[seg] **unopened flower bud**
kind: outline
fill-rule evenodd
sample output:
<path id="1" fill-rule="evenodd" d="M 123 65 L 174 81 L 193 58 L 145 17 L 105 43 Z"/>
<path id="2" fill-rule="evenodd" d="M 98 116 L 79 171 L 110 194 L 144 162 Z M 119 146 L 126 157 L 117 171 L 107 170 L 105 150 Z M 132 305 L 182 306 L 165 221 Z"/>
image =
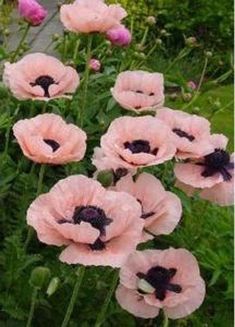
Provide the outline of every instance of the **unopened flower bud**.
<path id="1" fill-rule="evenodd" d="M 183 94 L 183 97 L 184 101 L 189 102 L 192 98 L 192 94 L 190 93 L 187 93 Z"/>
<path id="2" fill-rule="evenodd" d="M 20 16 L 24 18 L 25 22 L 26 21 L 33 26 L 37 26 L 41 24 L 43 22 L 47 15 L 47 10 L 42 6 L 35 0 L 18 0 L 18 9 Z"/>
<path id="3" fill-rule="evenodd" d="M 128 46 L 130 43 L 132 39 L 132 37 L 130 32 L 124 25 L 121 25 L 114 27 L 107 31 L 106 34 L 107 39 L 114 45 L 121 46 L 121 47 Z"/>
<path id="4" fill-rule="evenodd" d="M 51 274 L 50 271 L 50 269 L 45 267 L 35 267 L 31 273 L 30 279 L 29 281 L 30 285 L 36 288 L 40 289 L 44 287 L 48 282 Z"/>
<path id="5" fill-rule="evenodd" d="M 211 58 L 213 55 L 214 54 L 210 51 L 206 51 L 205 54 L 205 55 L 207 58 Z"/>
<path id="6" fill-rule="evenodd" d="M 156 39 L 156 44 L 160 46 L 161 44 L 162 46 L 162 40 L 159 38 Z"/>
<path id="7" fill-rule="evenodd" d="M 146 19 L 147 24 L 151 25 L 155 25 L 156 23 L 156 18 L 153 16 L 148 16 Z"/>
<path id="8" fill-rule="evenodd" d="M 60 35 L 57 33 L 56 33 L 52 35 L 52 40 L 54 41 L 58 41 L 60 39 Z"/>
<path id="9" fill-rule="evenodd" d="M 197 114 L 200 112 L 200 107 L 195 107 L 192 109 L 192 113 Z"/>
<path id="10" fill-rule="evenodd" d="M 103 185 L 101 186 L 107 187 L 111 186 L 113 184 L 114 178 L 113 171 L 111 170 L 104 170 L 99 172 L 98 171 L 97 180 Z"/>
<path id="11" fill-rule="evenodd" d="M 94 59 L 94 58 L 90 60 L 89 64 L 89 68 L 95 72 L 99 72 L 101 68 L 101 63 L 98 59 Z"/>
<path id="12" fill-rule="evenodd" d="M 174 93 L 170 94 L 169 98 L 174 101 L 174 99 L 175 101 L 178 97 L 177 93 Z"/>
<path id="13" fill-rule="evenodd" d="M 185 44 L 189 47 L 195 47 L 197 44 L 197 39 L 194 37 L 188 37 L 187 39 L 186 37 Z"/>
<path id="14" fill-rule="evenodd" d="M 6 36 L 9 36 L 10 32 L 8 28 L 7 28 L 3 30 L 3 34 Z"/>
<path id="15" fill-rule="evenodd" d="M 192 81 L 190 81 L 187 83 L 187 87 L 193 90 L 195 90 L 197 87 L 196 83 Z"/>

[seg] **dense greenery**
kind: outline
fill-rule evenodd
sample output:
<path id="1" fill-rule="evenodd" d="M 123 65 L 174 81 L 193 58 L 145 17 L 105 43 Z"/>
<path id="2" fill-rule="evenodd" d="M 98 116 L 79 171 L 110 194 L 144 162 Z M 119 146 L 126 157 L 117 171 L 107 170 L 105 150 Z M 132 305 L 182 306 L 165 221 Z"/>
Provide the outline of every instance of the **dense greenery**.
<path id="1" fill-rule="evenodd" d="M 233 149 L 233 87 L 231 83 L 232 71 L 232 31 L 231 22 L 232 18 L 231 1 L 196 0 L 136 1 L 122 0 L 121 2 L 129 12 L 128 25 L 133 29 L 134 41 L 129 49 L 113 48 L 99 36 L 95 36 L 93 56 L 101 60 L 103 68 L 102 72 L 90 76 L 84 128 L 89 136 L 86 158 L 81 163 L 47 167 L 43 184 L 43 192 L 49 190 L 58 180 L 72 174 L 83 173 L 91 177 L 95 170 L 90 160 L 94 147 L 98 145 L 101 136 L 114 118 L 129 114 L 118 106 L 111 97 L 110 90 L 118 73 L 126 69 L 139 69 L 164 72 L 167 98 L 167 106 L 199 114 L 210 119 L 213 131 L 223 133 L 230 138 L 229 148 Z M 15 121 L 41 113 L 43 103 L 37 102 L 33 107 L 30 101 L 19 102 L 13 98 L 5 87 L 1 83 L 0 90 L 0 231 L 1 238 L 0 267 L 1 282 L 0 287 L 0 327 L 18 327 L 25 326 L 31 302 L 32 287 L 29 281 L 32 270 L 38 266 L 49 267 L 51 274 L 50 279 L 58 277 L 60 281 L 54 294 L 49 297 L 46 293 L 48 284 L 43 287 L 39 294 L 33 326 L 37 327 L 46 326 L 56 327 L 60 325 L 69 301 L 76 274 L 76 267 L 65 265 L 58 261 L 59 248 L 42 244 L 34 237 L 26 251 L 24 247 L 27 231 L 25 219 L 27 208 L 36 195 L 40 166 L 31 162 L 24 157 L 11 132 L 11 128 Z M 149 243 L 147 248 L 185 247 L 194 253 L 198 259 L 207 287 L 207 295 L 202 307 L 188 318 L 170 322 L 170 326 L 217 327 L 224 326 L 233 327 L 233 212 L 231 208 L 222 208 L 196 198 L 190 199 L 182 192 L 172 187 L 174 179 L 171 164 L 166 164 L 159 167 L 145 169 L 161 179 L 165 187 L 177 193 L 182 200 L 184 211 L 182 221 L 174 233 L 166 237 L 159 237 Z M 96 319 L 109 288 L 113 273 L 113 269 L 88 267 L 70 325 L 84 327 L 94 326 Z M 77 35 L 66 35 L 55 38 L 55 51 L 61 55 L 63 61 L 72 63 L 82 75 L 85 63 L 85 47 L 86 37 L 81 38 L 77 53 L 73 53 L 77 43 Z M 162 316 L 150 321 L 138 319 L 123 311 L 113 297 L 109 307 L 103 326 L 161 326 Z M 83 94 L 79 90 L 71 104 L 68 100 L 59 100 L 48 102 L 47 111 L 57 113 L 67 120 L 74 123 Z M 191 79 L 196 83 L 202 82 L 200 90 L 193 91 L 186 85 Z M 150 26 L 144 21 L 148 15 L 156 15 L 156 25 Z M 185 39 L 195 35 L 197 45 L 187 46 Z M 5 38 L 8 21 L 2 20 L 1 30 Z M 2 61 L 8 57 L 3 45 L 0 54 Z M 8 11 L 7 7 L 2 7 L 2 13 Z"/>

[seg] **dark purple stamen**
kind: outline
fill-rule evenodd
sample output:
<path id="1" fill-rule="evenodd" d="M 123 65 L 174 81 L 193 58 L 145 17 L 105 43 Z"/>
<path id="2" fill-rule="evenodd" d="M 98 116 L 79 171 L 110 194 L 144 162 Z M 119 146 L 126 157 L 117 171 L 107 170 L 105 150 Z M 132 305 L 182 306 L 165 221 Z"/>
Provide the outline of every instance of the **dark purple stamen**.
<path id="1" fill-rule="evenodd" d="M 60 147 L 60 144 L 54 140 L 50 139 L 44 139 L 43 141 L 52 148 L 53 152 L 57 151 Z"/>
<path id="2" fill-rule="evenodd" d="M 151 286 L 155 288 L 155 297 L 161 301 L 165 299 L 167 290 L 168 291 L 175 292 L 175 293 L 179 293 L 183 290 L 181 286 L 177 284 L 173 284 L 169 281 L 176 275 L 177 269 L 173 268 L 166 269 L 166 268 L 159 266 L 155 266 L 148 270 L 147 274 L 141 273 L 137 273 L 137 277 L 138 277 L 147 281 Z"/>
<path id="3" fill-rule="evenodd" d="M 231 173 L 227 170 L 233 169 L 234 168 L 234 164 L 230 161 L 230 157 L 229 153 L 223 150 L 219 149 L 214 149 L 216 150 L 212 153 L 204 157 L 204 162 L 200 162 L 196 164 L 206 167 L 205 168 L 201 174 L 204 177 L 210 177 L 217 173 L 221 173 L 223 177 L 224 181 L 230 181 L 232 177 Z"/>
<path id="4" fill-rule="evenodd" d="M 142 209 L 142 213 L 140 218 L 145 219 L 146 219 L 154 215 L 156 213 L 154 212 L 153 211 L 148 213 L 144 213 L 143 208 L 143 206 L 141 200 L 137 199 L 137 200 L 140 204 Z"/>
<path id="5" fill-rule="evenodd" d="M 138 105 L 139 106 L 135 106 L 136 111 L 137 110 L 142 108 L 142 107 Z"/>
<path id="6" fill-rule="evenodd" d="M 39 76 L 35 81 L 35 82 L 29 84 L 32 86 L 37 86 L 37 85 L 41 86 L 44 91 L 44 96 L 50 98 L 49 89 L 50 85 L 55 84 L 59 84 L 57 83 L 56 83 L 54 79 L 50 76 L 46 75 L 41 75 L 43 76 Z"/>
<path id="7" fill-rule="evenodd" d="M 130 150 L 133 154 L 140 153 L 150 153 L 151 150 L 149 142 L 145 140 L 135 140 L 131 142 L 125 142 L 124 145 L 125 148 Z"/>
<path id="8" fill-rule="evenodd" d="M 113 170 L 114 180 L 115 185 L 120 179 L 128 174 L 128 170 L 125 168 L 120 168 L 116 169 L 114 172 Z"/>
<path id="9" fill-rule="evenodd" d="M 190 142 L 194 141 L 195 137 L 193 135 L 189 135 L 189 134 L 177 128 L 174 128 L 172 131 L 180 137 L 182 137 L 186 138 L 190 141 L 192 141 Z"/>
<path id="10" fill-rule="evenodd" d="M 150 96 L 154 96 L 155 95 L 154 92 L 152 92 L 148 95 Z"/>
<path id="11" fill-rule="evenodd" d="M 100 231 L 101 235 L 105 235 L 105 227 L 111 224 L 112 223 L 112 219 L 106 217 L 106 216 L 105 212 L 101 209 L 97 207 L 89 205 L 88 206 L 84 206 L 76 207 L 74 211 L 73 217 L 72 217 L 74 224 L 80 224 L 82 221 L 90 223 L 92 227 L 96 228 Z"/>
<path id="12" fill-rule="evenodd" d="M 143 94 L 143 91 L 139 90 L 137 90 L 136 93 Z"/>
<path id="13" fill-rule="evenodd" d="M 91 249 L 96 251 L 100 251 L 104 249 L 105 249 L 105 243 L 98 238 L 94 243 L 89 245 Z"/>

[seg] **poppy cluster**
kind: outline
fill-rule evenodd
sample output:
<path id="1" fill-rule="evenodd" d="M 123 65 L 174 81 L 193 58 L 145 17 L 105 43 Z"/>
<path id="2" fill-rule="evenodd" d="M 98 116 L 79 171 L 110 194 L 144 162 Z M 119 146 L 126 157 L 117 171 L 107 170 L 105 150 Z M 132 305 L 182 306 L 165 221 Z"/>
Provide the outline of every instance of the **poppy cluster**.
<path id="1" fill-rule="evenodd" d="M 197 261 L 193 255 L 185 249 L 177 249 L 136 251 L 137 246 L 158 236 L 172 233 L 177 226 L 182 216 L 182 207 L 180 199 L 173 193 L 165 189 L 160 180 L 153 175 L 141 171 L 146 167 L 155 166 L 173 160 L 177 186 L 181 188 L 191 195 L 197 192 L 201 198 L 223 205 L 231 205 L 233 200 L 234 160 L 226 150 L 227 139 L 224 135 L 211 134 L 209 121 L 202 117 L 164 107 L 164 79 L 162 74 L 142 71 L 126 71 L 119 74 L 111 91 L 114 98 L 122 108 L 133 111 L 136 116 L 125 116 L 115 119 L 101 138 L 99 147 L 95 147 L 92 162 L 97 169 L 92 179 L 82 175 L 70 176 L 57 182 L 48 193 L 39 195 L 31 204 L 27 213 L 27 223 L 35 229 L 39 240 L 49 245 L 64 247 L 58 259 L 69 264 L 75 264 L 120 267 L 120 283 L 116 292 L 116 299 L 124 309 L 139 317 L 146 318 L 156 317 L 161 309 L 172 319 L 182 318 L 190 314 L 200 306 L 205 296 L 205 283 L 201 277 Z M 68 124 L 61 116 L 47 113 L 31 118 L 18 121 L 13 128 L 14 134 L 25 156 L 35 162 L 42 164 L 59 165 L 81 160 L 85 157 L 87 134 L 75 124 Z M 57 59 L 41 53 L 27 55 L 16 63 L 5 63 L 4 82 L 18 100 L 49 100 L 64 97 L 72 97 L 79 85 L 79 74 L 71 67 L 65 66 Z M 121 21 L 128 13 L 119 5 L 107 5 L 101 0 L 77 0 L 72 4 L 62 5 L 60 11 L 61 20 L 67 30 L 77 33 L 105 33 L 109 39 L 112 32 L 117 43 L 121 44 L 128 43 L 129 39 L 114 33 L 115 29 L 124 29 Z M 113 179 L 106 189 L 97 180 L 100 172 L 111 172 Z M 154 113 L 154 115 L 137 115 L 146 111 Z"/>

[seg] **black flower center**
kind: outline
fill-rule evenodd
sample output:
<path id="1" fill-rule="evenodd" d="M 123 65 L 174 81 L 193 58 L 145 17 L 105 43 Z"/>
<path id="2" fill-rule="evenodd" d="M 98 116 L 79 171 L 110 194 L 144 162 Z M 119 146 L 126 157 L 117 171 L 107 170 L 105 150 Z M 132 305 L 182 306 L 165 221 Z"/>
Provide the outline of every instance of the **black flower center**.
<path id="1" fill-rule="evenodd" d="M 143 209 L 143 205 L 141 200 L 137 199 L 137 200 L 140 204 L 142 209 L 142 213 L 140 218 L 145 219 L 146 219 L 154 215 L 156 213 L 152 211 L 145 213 Z"/>
<path id="2" fill-rule="evenodd" d="M 182 291 L 182 287 L 180 285 L 171 283 L 171 280 L 175 275 L 178 269 L 172 268 L 167 269 L 161 266 L 155 266 L 148 270 L 147 274 L 141 273 L 137 273 L 137 277 L 146 281 L 155 289 L 155 297 L 161 301 L 165 299 L 167 290 L 168 291 L 175 292 L 175 293 L 179 293 Z"/>
<path id="3" fill-rule="evenodd" d="M 88 206 L 84 206 L 76 207 L 72 218 L 75 224 L 80 224 L 82 221 L 90 223 L 92 227 L 96 228 L 100 231 L 101 235 L 105 235 L 105 227 L 109 225 L 112 221 L 112 219 L 106 217 L 106 216 L 105 212 L 101 209 L 97 207 L 89 205 Z"/>
<path id="4" fill-rule="evenodd" d="M 44 142 L 52 148 L 53 152 L 55 152 L 60 148 L 60 144 L 54 140 L 52 139 L 43 139 Z"/>
<path id="5" fill-rule="evenodd" d="M 204 177 L 208 177 L 212 176 L 217 173 L 221 173 L 225 181 L 227 181 L 231 180 L 232 176 L 228 170 L 234 168 L 234 164 L 230 161 L 230 157 L 229 153 L 223 150 L 219 149 L 214 149 L 216 150 L 212 153 L 204 157 L 204 162 L 200 163 L 198 163 L 198 165 L 205 166 L 205 168 L 201 175 Z"/>
<path id="6" fill-rule="evenodd" d="M 151 151 L 151 149 L 149 141 L 143 140 L 135 140 L 131 142 L 125 142 L 124 145 L 125 148 L 130 150 L 133 154 L 140 153 L 150 153 Z"/>
<path id="7" fill-rule="evenodd" d="M 57 83 L 56 83 L 54 79 L 50 76 L 46 75 L 42 75 L 37 78 L 34 83 L 30 83 L 31 86 L 37 86 L 37 85 L 41 86 L 44 91 L 44 96 L 50 98 L 49 89 L 50 85 L 55 84 L 59 84 Z"/>
<path id="8" fill-rule="evenodd" d="M 116 169 L 114 172 L 113 170 L 114 180 L 115 185 L 120 179 L 128 174 L 128 170 L 125 168 L 120 168 Z"/>
<path id="9" fill-rule="evenodd" d="M 182 137 L 186 138 L 190 141 L 192 141 L 190 142 L 194 141 L 195 137 L 194 136 L 189 134 L 185 132 L 180 129 L 176 128 L 175 127 L 172 131 L 180 137 Z"/>

